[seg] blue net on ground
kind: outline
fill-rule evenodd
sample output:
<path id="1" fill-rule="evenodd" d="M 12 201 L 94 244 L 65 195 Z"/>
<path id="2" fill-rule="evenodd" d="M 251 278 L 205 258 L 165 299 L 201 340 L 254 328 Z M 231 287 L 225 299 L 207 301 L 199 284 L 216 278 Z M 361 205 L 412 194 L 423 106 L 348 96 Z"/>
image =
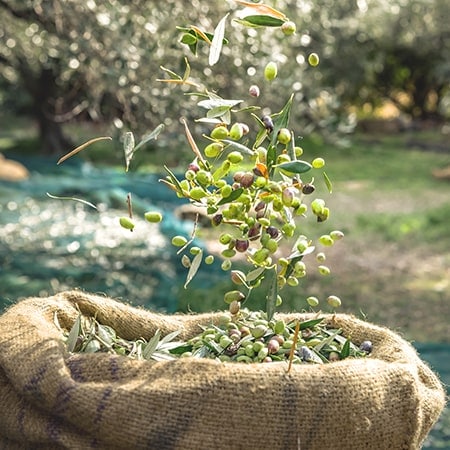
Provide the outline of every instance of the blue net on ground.
<path id="1" fill-rule="evenodd" d="M 16 183 L 0 181 L 0 282 L 2 286 L 0 308 L 23 297 L 52 294 L 57 291 L 79 287 L 92 292 L 104 292 L 113 297 L 119 297 L 149 308 L 173 312 L 177 309 L 177 290 L 183 287 L 186 271 L 170 242 L 173 236 L 179 234 L 190 237 L 193 227 L 193 222 L 180 220 L 174 213 L 174 209 L 182 203 L 166 186 L 158 181 L 161 175 L 136 173 L 126 174 L 123 169 L 97 168 L 85 163 L 68 162 L 58 167 L 53 160 L 33 157 L 23 161 L 30 171 L 30 179 Z M 208 288 L 223 275 L 217 263 L 203 268 L 194 283 Z M 118 217 L 128 215 L 127 193 L 131 193 L 135 230 L 131 232 L 120 227 Z M 157 225 L 146 222 L 142 215 L 149 210 L 161 211 L 164 216 L 163 222 Z M 98 211 L 77 201 L 48 198 L 47 193 L 60 197 L 74 197 L 96 204 Z"/>

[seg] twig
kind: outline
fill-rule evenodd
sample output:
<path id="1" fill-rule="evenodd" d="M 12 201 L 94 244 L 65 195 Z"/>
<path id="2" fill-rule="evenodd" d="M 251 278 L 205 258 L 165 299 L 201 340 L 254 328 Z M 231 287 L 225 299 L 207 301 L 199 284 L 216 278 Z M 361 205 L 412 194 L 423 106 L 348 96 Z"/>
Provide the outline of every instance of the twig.
<path id="1" fill-rule="evenodd" d="M 290 372 L 293 361 L 293 359 L 298 340 L 299 333 L 300 327 L 300 323 L 297 319 L 294 333 L 292 346 L 290 350 L 289 357 L 289 362 L 287 372 L 288 373 Z"/>

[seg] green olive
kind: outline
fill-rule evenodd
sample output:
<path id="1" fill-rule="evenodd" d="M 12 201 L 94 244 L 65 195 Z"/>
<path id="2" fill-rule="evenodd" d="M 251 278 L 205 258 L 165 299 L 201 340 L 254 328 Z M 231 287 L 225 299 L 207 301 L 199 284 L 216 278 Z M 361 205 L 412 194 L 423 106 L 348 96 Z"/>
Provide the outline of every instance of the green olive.
<path id="1" fill-rule="evenodd" d="M 119 221 L 121 226 L 126 229 L 133 231 L 133 230 L 135 226 L 133 222 L 127 217 L 120 217 Z"/>
<path id="2" fill-rule="evenodd" d="M 277 65 L 275 62 L 271 61 L 265 67 L 264 72 L 264 76 L 266 79 L 266 80 L 270 81 L 274 80 L 277 76 L 278 70 Z"/>
<path id="3" fill-rule="evenodd" d="M 147 221 L 153 223 L 157 223 L 162 221 L 162 214 L 158 212 L 152 211 L 147 211 L 144 216 Z"/>

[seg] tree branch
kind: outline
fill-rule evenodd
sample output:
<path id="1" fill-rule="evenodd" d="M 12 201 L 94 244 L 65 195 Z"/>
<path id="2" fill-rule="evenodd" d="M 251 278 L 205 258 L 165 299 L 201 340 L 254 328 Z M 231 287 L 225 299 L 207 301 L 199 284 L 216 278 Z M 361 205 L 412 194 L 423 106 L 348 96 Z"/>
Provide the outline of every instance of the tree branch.
<path id="1" fill-rule="evenodd" d="M 43 14 L 39 14 L 36 10 L 31 8 L 25 9 L 15 8 L 5 0 L 0 0 L 0 8 L 2 8 L 14 17 L 18 19 L 23 20 L 27 22 L 37 22 L 41 24 L 47 31 L 52 32 L 56 32 L 56 28 L 54 22 L 51 17 L 47 16 Z"/>

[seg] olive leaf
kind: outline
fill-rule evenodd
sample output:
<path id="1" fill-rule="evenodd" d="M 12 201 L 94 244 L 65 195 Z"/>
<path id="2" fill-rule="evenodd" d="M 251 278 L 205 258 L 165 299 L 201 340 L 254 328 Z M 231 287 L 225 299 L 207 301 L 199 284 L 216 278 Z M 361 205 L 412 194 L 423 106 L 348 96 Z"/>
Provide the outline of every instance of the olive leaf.
<path id="1" fill-rule="evenodd" d="M 90 140 L 84 143 L 77 147 L 76 148 L 60 158 L 57 162 L 57 166 L 63 162 L 78 153 L 94 143 L 104 140 L 112 140 L 112 138 L 108 136 L 103 136 L 105 137 L 98 137 Z"/>
<path id="2" fill-rule="evenodd" d="M 331 344 L 335 339 L 336 335 L 340 334 L 343 331 L 340 329 L 335 329 L 337 330 L 333 330 L 333 332 L 329 334 L 329 336 L 320 341 L 320 343 L 314 346 L 314 351 L 319 354 L 320 351 L 325 347 Z"/>
<path id="3" fill-rule="evenodd" d="M 323 316 L 322 318 L 312 319 L 305 321 L 300 323 L 300 330 L 304 330 L 308 328 L 313 328 L 324 320 Z"/>
<path id="4" fill-rule="evenodd" d="M 188 33 L 184 33 L 180 41 L 180 42 L 189 46 L 190 47 L 198 42 L 198 40 L 194 33 L 192 33 L 186 32 Z M 195 53 L 191 48 L 192 53 L 194 53 L 195 55 Z"/>
<path id="5" fill-rule="evenodd" d="M 324 171 L 323 174 L 323 175 L 326 186 L 330 194 L 331 194 L 333 190 L 332 185 L 332 183 L 328 176 Z"/>
<path id="6" fill-rule="evenodd" d="M 53 199 L 64 200 L 70 200 L 79 202 L 98 210 L 98 208 L 93 204 L 85 200 L 74 197 L 56 196 L 51 194 L 47 192 L 46 195 L 51 198 Z"/>
<path id="7" fill-rule="evenodd" d="M 292 94 L 283 108 L 280 112 L 272 116 L 274 128 L 272 134 L 271 144 L 275 146 L 277 142 L 278 131 L 282 128 L 288 128 L 290 115 L 294 94 Z"/>
<path id="8" fill-rule="evenodd" d="M 183 117 L 181 121 L 183 124 L 185 129 L 185 133 L 192 150 L 196 156 L 199 160 L 200 161 L 205 164 L 206 163 L 190 131 L 186 121 Z"/>
<path id="9" fill-rule="evenodd" d="M 285 22 L 285 20 L 270 16 L 266 15 L 250 15 L 245 17 L 242 19 L 237 19 L 234 21 L 242 25 L 250 27 L 281 27 Z"/>
<path id="10" fill-rule="evenodd" d="M 273 272 L 270 284 L 269 290 L 266 297 L 266 311 L 269 322 L 273 317 L 275 313 L 278 293 L 278 283 L 276 267 L 272 269 L 272 273 Z"/>
<path id="11" fill-rule="evenodd" d="M 230 147 L 235 149 L 239 151 L 247 154 L 252 156 L 256 153 L 248 147 L 238 142 L 233 141 L 228 139 L 223 139 L 222 142 L 226 144 Z"/>
<path id="12" fill-rule="evenodd" d="M 293 161 L 290 161 L 279 164 L 275 166 L 278 169 L 286 171 L 292 173 L 296 173 L 298 174 L 307 172 L 312 169 L 312 168 L 311 164 L 305 161 L 297 160 Z"/>
<path id="13" fill-rule="evenodd" d="M 190 66 L 189 62 L 187 58 L 185 58 L 185 64 L 186 66 L 185 71 L 182 77 L 173 71 L 163 66 L 159 68 L 169 75 L 170 79 L 156 79 L 156 81 L 167 83 L 178 84 L 182 84 L 192 86 L 198 88 L 199 86 L 195 83 L 188 80 L 190 73 Z"/>
<path id="14" fill-rule="evenodd" d="M 170 181 L 169 181 L 165 179 L 160 179 L 159 181 L 167 185 L 177 192 L 179 194 L 184 197 L 184 191 L 180 183 L 174 173 L 165 165 L 164 164 L 164 168 L 168 173 L 168 177 Z"/>
<path id="15" fill-rule="evenodd" d="M 253 3 L 245 1 L 240 0 L 236 0 L 236 3 L 249 9 L 261 15 L 267 15 L 278 18 L 285 21 L 287 18 L 285 14 L 273 8 L 262 3 Z"/>
<path id="16" fill-rule="evenodd" d="M 72 327 L 69 333 L 67 340 L 67 348 L 69 352 L 74 352 L 75 349 L 78 341 L 78 337 L 80 333 L 81 327 L 81 314 L 79 314 Z"/>
<path id="17" fill-rule="evenodd" d="M 167 347 L 170 342 L 169 348 L 171 346 L 176 346 L 180 344 L 171 342 L 180 334 L 181 330 L 176 330 L 172 332 L 163 337 L 160 341 L 160 347 L 164 346 Z"/>
<path id="18" fill-rule="evenodd" d="M 214 118 L 221 117 L 227 115 L 230 111 L 230 107 L 228 106 L 222 105 L 210 109 L 207 113 L 207 118 Z"/>
<path id="19" fill-rule="evenodd" d="M 347 338 L 341 350 L 340 354 L 340 358 L 343 359 L 347 358 L 350 354 L 350 346 L 351 342 L 350 339 Z"/>
<path id="20" fill-rule="evenodd" d="M 145 135 L 144 136 L 139 143 L 135 146 L 134 151 L 134 153 L 147 143 L 152 140 L 156 140 L 161 132 L 162 132 L 164 128 L 164 124 L 160 124 L 151 132 Z"/>
<path id="21" fill-rule="evenodd" d="M 202 100 L 197 105 L 209 110 L 218 107 L 226 107 L 231 108 L 237 105 L 243 101 L 243 100 L 224 99 L 216 95 L 214 95 L 210 93 L 208 99 Z"/>
<path id="22" fill-rule="evenodd" d="M 125 171 L 128 172 L 130 163 L 134 153 L 135 143 L 134 135 L 131 131 L 127 131 L 124 136 L 123 141 L 123 147 L 125 158 Z"/>
<path id="23" fill-rule="evenodd" d="M 158 328 L 155 333 L 145 346 L 142 351 L 142 355 L 144 359 L 150 359 L 153 353 L 154 353 L 158 346 L 160 339 L 161 332 Z"/>
<path id="24" fill-rule="evenodd" d="M 129 131 L 125 133 L 123 141 L 123 146 L 125 158 L 125 165 L 126 163 L 125 171 L 128 172 L 131 161 L 137 151 L 145 145 L 152 140 L 156 140 L 161 132 L 164 128 L 164 124 L 160 124 L 151 132 L 145 135 L 137 145 L 135 145 L 135 139 L 133 133 Z"/>
<path id="25" fill-rule="evenodd" d="M 261 267 L 259 267 L 247 273 L 246 278 L 247 282 L 251 282 L 259 280 L 261 277 L 265 272 L 267 270 L 265 266 Z"/>
<path id="26" fill-rule="evenodd" d="M 233 190 L 229 196 L 227 197 L 222 198 L 217 204 L 217 206 L 224 205 L 222 204 L 230 203 L 240 197 L 244 190 L 243 188 L 239 188 L 234 190 Z"/>
<path id="27" fill-rule="evenodd" d="M 274 165 L 276 161 L 277 157 L 276 146 L 271 144 L 268 148 L 267 150 L 266 161 L 267 167 L 270 173 L 271 174 L 272 174 Z"/>
<path id="28" fill-rule="evenodd" d="M 182 354 L 187 352 L 191 352 L 193 348 L 192 344 L 177 344 L 179 345 L 172 347 L 174 348 L 169 349 L 169 353 L 175 355 L 182 355 Z"/>
<path id="29" fill-rule="evenodd" d="M 196 274 L 201 264 L 203 257 L 203 252 L 201 249 L 195 256 L 192 261 L 189 270 L 184 286 L 185 290 L 187 286 L 192 280 Z"/>
<path id="30" fill-rule="evenodd" d="M 209 65 L 212 66 L 216 64 L 219 60 L 222 48 L 224 35 L 225 31 L 225 26 L 226 20 L 229 14 L 226 14 L 219 22 L 215 29 L 213 38 L 211 44 L 209 55 Z"/>
<path id="31" fill-rule="evenodd" d="M 206 32 L 202 30 L 196 26 L 193 25 L 189 27 L 183 27 L 177 26 L 176 28 L 183 33 L 181 40 L 182 43 L 188 45 L 190 50 L 193 55 L 197 55 L 197 49 L 199 41 L 203 41 L 211 45 L 214 39 L 214 35 L 210 33 Z M 228 40 L 222 36 L 222 44 L 227 44 Z"/>

